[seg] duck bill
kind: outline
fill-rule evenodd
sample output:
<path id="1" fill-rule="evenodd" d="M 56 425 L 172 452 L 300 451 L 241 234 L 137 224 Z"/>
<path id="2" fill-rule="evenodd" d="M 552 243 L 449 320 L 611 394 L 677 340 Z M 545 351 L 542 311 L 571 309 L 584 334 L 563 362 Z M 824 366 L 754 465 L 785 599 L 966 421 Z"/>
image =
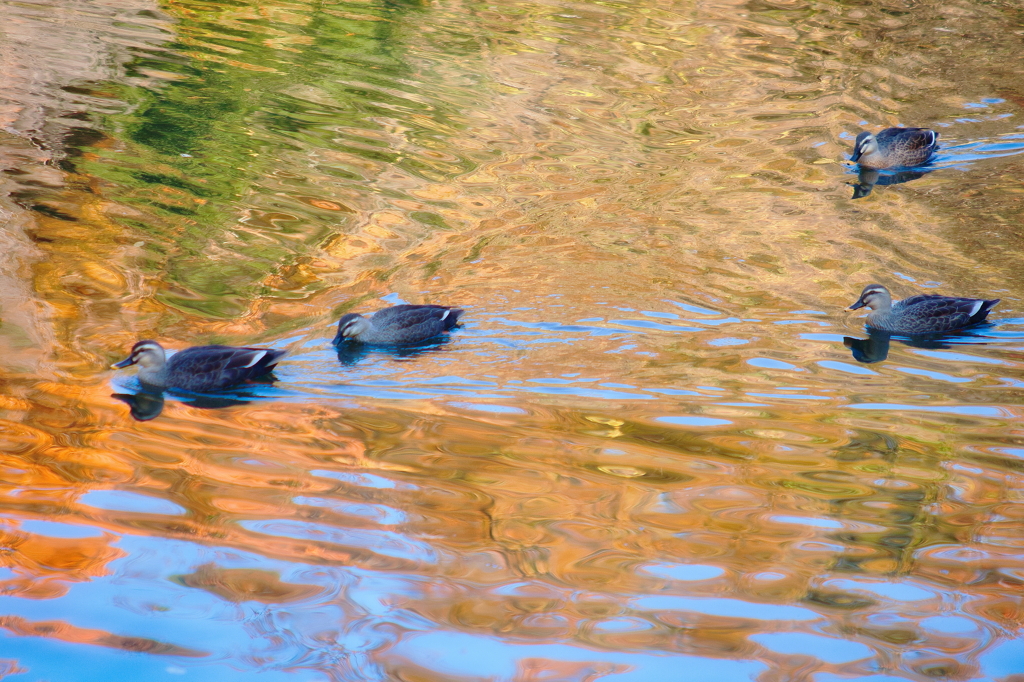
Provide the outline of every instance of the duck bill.
<path id="1" fill-rule="evenodd" d="M 848 308 L 847 310 L 856 310 L 862 308 L 865 304 L 862 298 Z"/>
<path id="2" fill-rule="evenodd" d="M 337 345 L 343 341 L 344 340 L 344 336 L 342 334 L 340 330 L 336 333 L 336 334 L 332 342 L 333 345 Z"/>
<path id="3" fill-rule="evenodd" d="M 850 161 L 854 163 L 858 162 L 863 152 L 859 149 L 855 149 L 853 153 L 850 158 Z"/>
<path id="4" fill-rule="evenodd" d="M 117 369 L 124 368 L 130 366 L 134 363 L 133 359 L 130 357 L 122 361 L 112 364 L 111 368 Z"/>

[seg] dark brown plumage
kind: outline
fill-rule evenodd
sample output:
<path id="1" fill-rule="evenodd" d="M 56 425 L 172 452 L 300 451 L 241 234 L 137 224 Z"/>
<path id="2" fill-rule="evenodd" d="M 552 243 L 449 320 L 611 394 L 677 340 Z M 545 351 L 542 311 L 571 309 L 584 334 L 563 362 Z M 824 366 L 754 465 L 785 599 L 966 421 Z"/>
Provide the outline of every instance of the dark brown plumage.
<path id="1" fill-rule="evenodd" d="M 156 341 L 146 340 L 134 344 L 130 357 L 112 366 L 119 368 L 136 364 L 140 367 L 138 377 L 142 384 L 159 388 L 174 388 L 198 392 L 208 392 L 226 389 L 270 373 L 286 352 L 280 350 L 212 345 L 188 348 L 175 354 L 168 360 L 162 347 Z"/>
<path id="2" fill-rule="evenodd" d="M 948 332 L 958 330 L 985 322 L 988 314 L 1000 299 L 989 300 L 931 295 L 919 295 L 893 302 L 887 288 L 877 283 L 865 287 L 858 301 L 849 308 L 853 310 L 866 306 L 872 310 L 867 319 L 868 327 L 897 334 L 911 335 Z"/>
<path id="3" fill-rule="evenodd" d="M 338 331 L 332 343 L 336 344 L 346 339 L 350 339 L 372 345 L 407 345 L 425 342 L 454 328 L 464 311 L 459 308 L 434 305 L 400 305 L 378 311 L 368 318 L 356 313 L 348 313 L 339 320 Z"/>
<path id="4" fill-rule="evenodd" d="M 874 135 L 866 131 L 859 134 L 856 139 L 851 161 L 858 163 L 862 168 L 883 169 L 899 167 L 913 167 L 922 165 L 928 162 L 938 147 L 938 133 L 929 129 L 921 128 L 887 128 Z"/>

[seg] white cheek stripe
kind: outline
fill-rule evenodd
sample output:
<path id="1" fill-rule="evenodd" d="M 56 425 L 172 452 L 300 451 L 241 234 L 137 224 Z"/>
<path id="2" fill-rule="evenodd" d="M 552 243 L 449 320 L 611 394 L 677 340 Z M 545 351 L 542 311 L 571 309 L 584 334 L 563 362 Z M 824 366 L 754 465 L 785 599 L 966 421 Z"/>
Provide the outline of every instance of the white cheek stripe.
<path id="1" fill-rule="evenodd" d="M 244 367 L 248 368 L 253 366 L 261 360 L 268 352 L 264 350 L 257 353 L 254 353 L 252 359 Z"/>

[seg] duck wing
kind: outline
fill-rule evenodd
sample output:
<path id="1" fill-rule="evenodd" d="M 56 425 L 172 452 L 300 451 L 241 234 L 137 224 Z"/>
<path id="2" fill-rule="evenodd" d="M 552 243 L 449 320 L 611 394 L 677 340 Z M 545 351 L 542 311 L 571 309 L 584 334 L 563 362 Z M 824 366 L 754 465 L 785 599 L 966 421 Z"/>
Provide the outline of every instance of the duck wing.
<path id="1" fill-rule="evenodd" d="M 396 335 L 395 342 L 420 340 L 429 338 L 451 329 L 457 325 L 463 312 L 462 308 L 451 308 L 444 305 L 397 305 L 374 313 L 373 320 L 374 326 L 383 333 Z"/>
<path id="2" fill-rule="evenodd" d="M 894 308 L 898 310 L 906 333 L 928 333 L 952 331 L 983 322 L 989 311 L 1000 299 L 988 300 L 928 295 L 918 295 L 899 302 Z"/>
<path id="3" fill-rule="evenodd" d="M 876 135 L 876 139 L 879 143 L 886 142 L 891 143 L 896 140 L 909 143 L 914 141 L 921 146 L 928 146 L 936 142 L 939 134 L 934 131 L 926 128 L 908 127 L 901 127 L 897 128 L 888 128 L 881 131 Z"/>
<path id="4" fill-rule="evenodd" d="M 170 383 L 174 386 L 188 390 L 207 391 L 223 389 L 264 375 L 272 371 L 285 352 L 271 349 L 212 345 L 188 348 L 171 357 L 168 363 L 168 372 Z"/>
<path id="5" fill-rule="evenodd" d="M 890 128 L 880 132 L 876 137 L 880 146 L 887 146 L 903 154 L 912 155 L 921 155 L 928 154 L 937 147 L 938 132 L 924 128 Z"/>

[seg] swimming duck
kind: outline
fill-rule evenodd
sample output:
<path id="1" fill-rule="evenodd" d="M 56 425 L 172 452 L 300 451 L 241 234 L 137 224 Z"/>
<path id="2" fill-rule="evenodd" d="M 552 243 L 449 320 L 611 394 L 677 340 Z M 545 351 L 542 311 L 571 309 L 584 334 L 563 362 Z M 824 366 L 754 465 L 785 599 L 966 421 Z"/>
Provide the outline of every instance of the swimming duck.
<path id="1" fill-rule="evenodd" d="M 859 164 L 862 168 L 883 169 L 898 167 L 911 167 L 923 165 L 931 158 L 938 146 L 938 133 L 929 129 L 921 128 L 887 128 L 875 135 L 866 131 L 860 133 L 856 138 L 851 161 Z"/>
<path id="2" fill-rule="evenodd" d="M 138 379 L 145 385 L 158 388 L 174 388 L 197 392 L 210 392 L 226 389 L 270 373 L 286 352 L 272 349 L 221 346 L 217 345 L 193 347 L 180 351 L 167 360 L 163 347 L 155 341 L 145 340 L 136 343 L 127 359 L 112 365 L 113 368 L 123 368 L 135 364 L 139 365 Z"/>
<path id="3" fill-rule="evenodd" d="M 460 317 L 464 313 L 463 309 L 434 305 L 400 305 L 378 311 L 368 318 L 356 313 L 348 313 L 339 320 L 338 330 L 333 342 L 337 344 L 346 339 L 373 345 L 406 345 L 420 343 L 438 336 L 456 326 Z"/>
<path id="4" fill-rule="evenodd" d="M 919 295 L 893 302 L 889 290 L 881 284 L 871 284 L 864 288 L 860 297 L 849 309 L 855 310 L 866 306 L 873 311 L 867 317 L 867 327 L 887 332 L 906 335 L 939 333 L 957 330 L 985 322 L 987 314 L 1001 299 L 988 300 L 930 295 Z"/>

